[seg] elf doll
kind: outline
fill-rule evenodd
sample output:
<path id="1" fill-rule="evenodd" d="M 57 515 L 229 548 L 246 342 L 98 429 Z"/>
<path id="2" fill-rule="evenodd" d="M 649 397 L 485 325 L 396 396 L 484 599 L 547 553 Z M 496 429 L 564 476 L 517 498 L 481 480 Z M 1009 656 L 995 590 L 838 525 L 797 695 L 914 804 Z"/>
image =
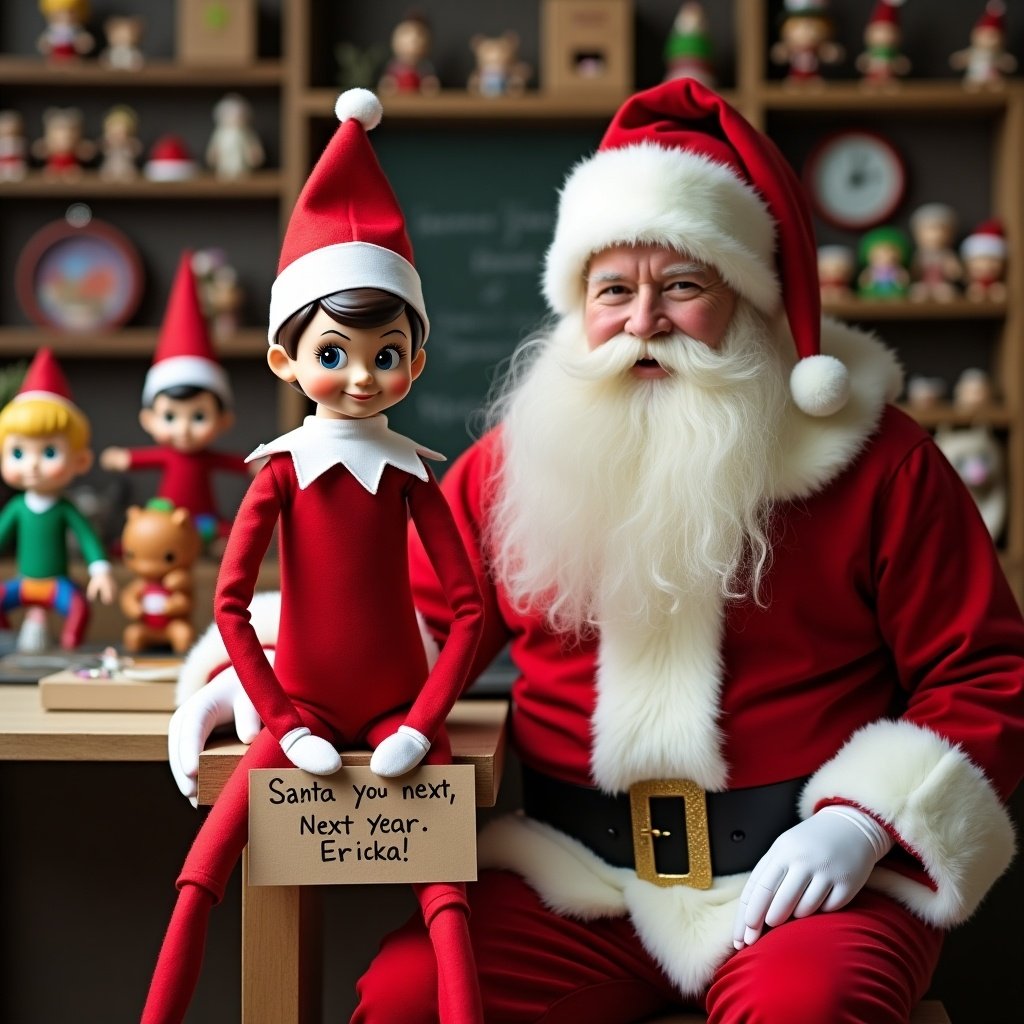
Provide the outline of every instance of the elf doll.
<path id="1" fill-rule="evenodd" d="M 233 425 L 232 394 L 227 375 L 213 352 L 191 268 L 191 252 L 182 253 L 152 364 L 145 378 L 139 421 L 143 430 L 158 443 L 155 447 L 134 448 L 108 447 L 99 455 L 102 468 L 113 471 L 159 470 L 162 474 L 156 494 L 176 507 L 188 508 L 203 541 L 207 543 L 219 536 L 227 536 L 231 522 L 223 519 L 216 508 L 211 481 L 214 472 L 248 473 L 243 456 L 211 450 L 210 446 Z"/>
<path id="2" fill-rule="evenodd" d="M 46 647 L 46 612 L 52 608 L 65 618 L 59 644 L 70 651 L 80 645 L 89 620 L 89 601 L 98 598 L 109 605 L 117 590 L 101 542 L 85 518 L 63 494 L 68 485 L 92 466 L 89 421 L 72 401 L 69 385 L 49 348 L 39 349 L 18 393 L 0 412 L 0 472 L 5 483 L 22 493 L 11 499 L 0 513 L 0 549 L 16 544 L 17 576 L 4 584 L 0 604 L 0 626 L 7 628 L 6 613 L 13 608 L 27 607 L 18 642 L 18 649 L 36 651 Z M 85 595 L 68 574 L 67 531 L 72 531 L 88 564 L 89 580 Z"/>
<path id="3" fill-rule="evenodd" d="M 341 124 L 308 179 L 290 220 L 271 297 L 268 362 L 275 375 L 300 389 L 317 407 L 300 427 L 257 449 L 249 458 L 268 460 L 249 487 L 230 535 L 217 583 L 214 615 L 228 655 L 264 726 L 209 814 L 178 878 L 179 897 L 162 947 L 143 1017 L 144 1024 L 181 1021 L 198 976 L 209 910 L 219 900 L 247 838 L 249 769 L 294 766 L 319 775 L 333 774 L 342 765 L 336 747 L 373 747 L 370 768 L 386 778 L 404 774 L 420 763 L 450 763 L 450 748 L 443 724 L 471 669 L 482 620 L 482 605 L 473 570 L 446 502 L 424 461 L 441 457 L 390 430 L 383 411 L 401 401 L 423 369 L 429 324 L 402 212 L 367 139 L 367 131 L 380 122 L 381 105 L 373 93 L 357 89 L 342 94 L 335 109 Z M 463 884 L 428 884 L 415 887 L 436 952 L 440 1020 L 468 1024 L 483 1021 L 468 931 Z M 418 529 L 454 615 L 454 627 L 435 664 L 428 670 L 411 596 L 405 538 L 409 517 Z M 249 605 L 276 525 L 280 550 L 281 608 L 274 663 L 270 664 L 250 620 Z"/>

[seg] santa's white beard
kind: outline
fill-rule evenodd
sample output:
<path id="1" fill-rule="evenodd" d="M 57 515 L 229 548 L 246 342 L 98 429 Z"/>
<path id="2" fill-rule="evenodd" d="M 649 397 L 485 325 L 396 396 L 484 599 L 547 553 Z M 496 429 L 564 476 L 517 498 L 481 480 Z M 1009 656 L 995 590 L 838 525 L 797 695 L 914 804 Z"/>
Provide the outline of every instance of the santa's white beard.
<path id="1" fill-rule="evenodd" d="M 504 425 L 504 467 L 493 502 L 488 532 L 497 574 L 518 609 L 543 612 L 555 627 L 580 633 L 595 625 L 632 621 L 656 628 L 693 595 L 755 596 L 770 555 L 768 535 L 772 496 L 779 470 L 778 429 L 788 398 L 786 369 L 770 328 L 758 313 L 741 300 L 720 350 L 680 335 L 646 344 L 623 334 L 588 352 L 580 316 L 564 317 L 550 333 L 525 345 L 491 411 Z M 671 375 L 646 381 L 629 374 L 634 363 L 653 356 Z"/>

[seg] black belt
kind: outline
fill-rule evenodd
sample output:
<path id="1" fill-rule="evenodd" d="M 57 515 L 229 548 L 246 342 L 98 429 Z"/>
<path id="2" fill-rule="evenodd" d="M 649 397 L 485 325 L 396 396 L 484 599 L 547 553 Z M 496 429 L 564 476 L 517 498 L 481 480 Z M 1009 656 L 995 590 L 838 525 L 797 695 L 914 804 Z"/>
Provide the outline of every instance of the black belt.
<path id="1" fill-rule="evenodd" d="M 594 788 L 570 784 L 522 765 L 524 810 L 527 815 L 579 840 L 610 865 L 634 869 L 640 877 L 662 885 L 681 883 L 703 888 L 710 887 L 712 875 L 728 875 L 751 870 L 776 838 L 799 821 L 797 802 L 807 776 L 762 786 L 708 794 L 686 780 L 669 780 L 639 783 L 628 792 L 609 796 Z"/>

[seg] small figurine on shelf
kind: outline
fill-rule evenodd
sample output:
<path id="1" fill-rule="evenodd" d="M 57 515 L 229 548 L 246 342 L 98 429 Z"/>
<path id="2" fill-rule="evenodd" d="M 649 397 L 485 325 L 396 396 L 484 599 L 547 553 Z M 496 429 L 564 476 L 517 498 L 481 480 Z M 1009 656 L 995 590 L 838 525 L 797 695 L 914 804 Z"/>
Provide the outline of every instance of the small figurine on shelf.
<path id="1" fill-rule="evenodd" d="M 957 298 L 957 286 L 963 279 L 963 267 L 954 249 L 958 218 L 953 208 L 943 203 L 927 203 L 917 208 L 910 217 L 909 226 L 915 247 L 910 266 L 912 282 L 908 296 L 915 301 L 931 301 L 948 302 Z"/>
<path id="2" fill-rule="evenodd" d="M 911 410 L 916 413 L 923 413 L 932 411 L 939 407 L 947 394 L 948 386 L 946 379 L 938 377 L 931 377 L 920 375 L 912 375 L 907 382 L 907 401 Z"/>
<path id="3" fill-rule="evenodd" d="M 83 515 L 63 494 L 74 479 L 87 472 L 92 464 L 89 421 L 73 402 L 67 380 L 49 349 L 41 347 L 32 361 L 19 392 L 0 412 L 0 474 L 7 485 L 20 492 L 0 511 L 0 548 L 16 545 L 17 576 L 3 584 L 0 627 L 7 628 L 6 613 L 15 608 L 27 608 L 16 645 L 20 651 L 38 651 L 47 647 L 47 611 L 53 609 L 64 618 L 59 644 L 71 651 L 81 643 L 89 620 L 89 602 L 98 599 L 109 605 L 117 590 L 102 544 Z M 84 594 L 68 575 L 68 530 L 74 535 L 88 565 L 89 581 Z"/>
<path id="4" fill-rule="evenodd" d="M 965 414 L 973 414 L 991 407 L 994 403 L 994 391 L 991 377 L 985 370 L 978 368 L 968 368 L 963 371 L 954 386 L 953 405 L 958 412 Z"/>
<path id="5" fill-rule="evenodd" d="M 482 626 L 481 593 L 450 509 L 426 463 L 438 455 L 391 431 L 383 413 L 405 398 L 423 369 L 429 323 L 402 211 L 369 142 L 368 131 L 380 122 L 382 108 L 374 94 L 355 89 L 341 96 L 335 108 L 341 122 L 302 190 L 288 224 L 270 302 L 268 363 L 275 376 L 300 388 L 317 406 L 300 427 L 258 448 L 252 457 L 268 458 L 244 498 L 219 571 L 214 615 L 227 653 L 264 726 L 203 824 L 178 880 L 179 897 L 159 955 L 142 1020 L 170 1024 L 183 1019 L 199 972 L 209 912 L 221 895 L 245 843 L 249 769 L 296 766 L 317 775 L 331 775 L 341 767 L 338 745 L 372 747 L 370 769 L 389 779 L 420 765 L 451 763 L 445 718 L 466 681 Z M 467 922 L 464 884 L 431 882 L 415 885 L 437 964 L 435 1019 L 482 1024 L 483 1018 Z M 409 520 L 418 528 L 454 613 L 453 626 L 434 666 L 428 667 L 411 599 L 405 536 Z M 249 613 L 260 567 L 276 529 L 281 555 L 281 609 L 275 661 L 271 667 Z M 387 621 L 386 643 L 352 643 L 349 638 L 365 635 Z"/>
<path id="6" fill-rule="evenodd" d="M 139 174 L 137 161 L 142 152 L 142 144 L 137 136 L 138 118 L 135 109 L 120 103 L 105 114 L 103 121 L 102 135 L 99 146 L 102 157 L 98 175 L 103 179 L 127 181 L 137 178 Z"/>
<path id="7" fill-rule="evenodd" d="M 37 49 L 45 57 L 54 61 L 74 60 L 91 52 L 95 45 L 94 37 L 83 27 L 89 16 L 89 6 L 87 0 L 39 0 L 39 9 L 46 20 L 46 28 L 37 41 Z"/>
<path id="8" fill-rule="evenodd" d="M 506 31 L 502 35 L 490 37 L 476 34 L 469 42 L 475 56 L 476 65 L 467 82 L 467 91 L 486 97 L 496 97 L 522 94 L 532 73 L 532 66 L 518 60 L 519 36 L 515 31 Z"/>
<path id="9" fill-rule="evenodd" d="M 1002 532 L 1005 523 L 1007 503 L 1005 471 L 1001 446 L 988 427 L 972 427 L 967 429 L 940 428 L 935 435 L 935 442 L 956 471 L 970 492 L 993 539 L 997 539 Z"/>
<path id="10" fill-rule="evenodd" d="M 864 84 L 872 86 L 889 86 L 898 83 L 899 76 L 907 75 L 911 68 L 910 60 L 901 53 L 902 35 L 898 10 L 905 0 L 878 0 L 865 28 L 863 38 L 866 49 L 856 58 L 855 64 Z"/>
<path id="11" fill-rule="evenodd" d="M 710 88 L 716 88 L 716 78 L 713 63 L 713 49 L 705 12 L 702 4 L 693 0 L 685 0 L 675 18 L 666 43 L 664 53 L 666 66 L 665 81 L 683 77 L 693 78 Z"/>
<path id="12" fill-rule="evenodd" d="M 123 646 L 127 652 L 136 653 L 153 647 L 169 645 L 175 653 L 184 654 L 193 644 L 196 634 L 191 622 L 193 604 L 191 568 L 201 551 L 201 541 L 187 509 L 175 507 L 165 499 L 153 499 L 144 508 L 129 506 L 122 536 L 122 556 L 126 567 L 135 578 L 122 590 L 120 601 L 122 611 L 129 621 L 123 632 Z"/>
<path id="13" fill-rule="evenodd" d="M 158 138 L 151 147 L 149 156 L 144 166 L 144 174 L 147 179 L 164 182 L 184 181 L 194 178 L 198 173 L 198 167 L 183 139 L 173 134 L 167 134 Z"/>
<path id="14" fill-rule="evenodd" d="M 162 472 L 156 495 L 190 511 L 201 539 L 206 543 L 228 534 L 231 522 L 222 518 L 216 508 L 211 481 L 214 472 L 249 473 L 242 456 L 210 450 L 210 446 L 233 425 L 232 393 L 226 372 L 218 361 L 211 346 L 191 270 L 191 254 L 187 252 L 181 256 L 153 360 L 144 382 L 139 424 L 157 443 L 155 447 L 137 448 L 107 447 L 99 456 L 102 468 L 117 472 L 153 469 Z"/>
<path id="15" fill-rule="evenodd" d="M 130 71 L 137 71 L 144 66 L 144 56 L 140 47 L 145 23 L 143 19 L 137 16 L 120 15 L 107 18 L 104 22 L 104 31 L 107 41 L 107 48 L 100 53 L 99 61 L 111 69 Z"/>
<path id="16" fill-rule="evenodd" d="M 965 296 L 972 301 L 1006 301 L 1007 291 L 1004 281 L 1007 253 L 1007 246 L 1002 226 L 998 220 L 993 219 L 984 222 L 962 241 L 960 251 L 966 281 Z"/>
<path id="17" fill-rule="evenodd" d="M 771 47 L 771 58 L 776 64 L 789 65 L 785 83 L 799 86 L 822 83 L 821 65 L 838 63 L 844 56 L 844 49 L 833 41 L 834 25 L 828 13 L 827 0 L 785 0 L 785 10 L 780 27 L 780 40 Z"/>
<path id="18" fill-rule="evenodd" d="M 432 45 L 432 33 L 430 25 L 423 15 L 410 13 L 394 27 L 391 37 L 391 56 L 378 83 L 378 89 L 382 95 L 403 94 L 434 94 L 440 90 L 439 80 L 429 59 Z"/>
<path id="19" fill-rule="evenodd" d="M 64 108 L 50 107 L 43 112 L 43 135 L 32 144 L 31 151 L 34 157 L 45 161 L 43 169 L 44 176 L 52 178 L 72 179 L 80 176 L 83 162 L 94 158 L 97 148 L 94 143 L 83 138 L 83 116 L 81 110 L 72 107 Z"/>
<path id="20" fill-rule="evenodd" d="M 967 89 L 998 88 L 1003 85 L 1004 75 L 1013 73 L 1017 67 L 1017 59 L 1005 51 L 1005 4 L 999 0 L 989 0 L 983 13 L 971 30 L 968 47 L 953 53 L 948 60 L 952 68 L 964 71 L 963 84 Z"/>
<path id="21" fill-rule="evenodd" d="M 233 179 L 245 177 L 264 163 L 265 155 L 260 139 L 252 126 L 252 106 L 246 99 L 237 93 L 228 93 L 217 102 L 213 110 L 214 130 L 206 148 L 206 161 L 218 178 Z"/>
<path id="22" fill-rule="evenodd" d="M 821 299 L 823 303 L 842 302 L 854 298 L 852 284 L 856 269 L 855 254 L 849 246 L 835 244 L 820 246 L 817 251 L 818 256 L 817 261 Z"/>
<path id="23" fill-rule="evenodd" d="M 858 293 L 861 298 L 872 300 L 902 299 L 907 296 L 909 285 L 909 274 L 906 268 L 910 251 L 910 240 L 903 231 L 893 226 L 883 226 L 871 230 L 862 237 L 859 247 L 859 257 L 864 267 L 858 278 Z"/>
<path id="24" fill-rule="evenodd" d="M 8 109 L 0 111 L 0 181 L 16 181 L 24 179 L 27 173 L 27 143 L 24 132 L 24 121 L 20 112 Z"/>
<path id="25" fill-rule="evenodd" d="M 228 263 L 224 250 L 216 248 L 195 251 L 192 260 L 192 268 L 199 291 L 201 306 L 214 342 L 220 342 L 230 339 L 237 331 L 240 325 L 240 315 L 244 300 L 244 292 L 239 283 L 237 271 Z"/>

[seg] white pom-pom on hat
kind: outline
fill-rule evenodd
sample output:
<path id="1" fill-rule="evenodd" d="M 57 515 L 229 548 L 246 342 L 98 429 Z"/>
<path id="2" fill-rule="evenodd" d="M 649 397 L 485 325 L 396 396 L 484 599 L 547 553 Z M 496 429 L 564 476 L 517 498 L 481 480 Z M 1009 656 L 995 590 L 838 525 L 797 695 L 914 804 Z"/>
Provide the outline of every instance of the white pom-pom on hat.
<path id="1" fill-rule="evenodd" d="M 383 107 L 377 96 L 369 90 L 361 88 L 352 88 L 339 95 L 335 105 L 335 113 L 340 123 L 354 119 L 359 121 L 366 131 L 370 131 L 380 123 L 383 115 Z"/>
<path id="2" fill-rule="evenodd" d="M 796 363 L 790 377 L 790 391 L 796 405 L 807 415 L 818 417 L 829 416 L 841 410 L 849 399 L 850 387 L 848 371 L 843 363 L 833 356 L 819 354 L 801 359 Z"/>

